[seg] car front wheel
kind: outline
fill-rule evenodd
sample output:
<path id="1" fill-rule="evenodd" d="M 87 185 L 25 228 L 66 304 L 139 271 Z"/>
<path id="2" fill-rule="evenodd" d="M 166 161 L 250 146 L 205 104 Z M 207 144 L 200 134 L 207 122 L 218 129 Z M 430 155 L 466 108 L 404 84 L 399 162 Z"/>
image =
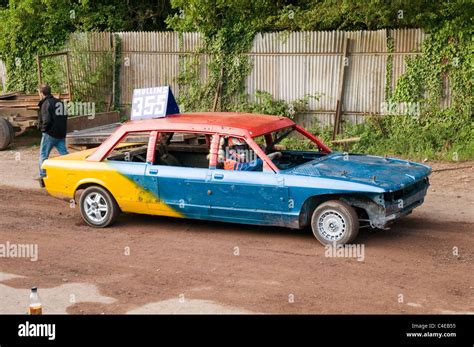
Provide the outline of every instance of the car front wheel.
<path id="1" fill-rule="evenodd" d="M 85 189 L 80 198 L 80 207 L 83 220 L 89 225 L 93 227 L 107 227 L 115 221 L 119 213 L 119 208 L 113 196 L 106 190 L 97 186 L 92 186 Z"/>
<path id="2" fill-rule="evenodd" d="M 345 202 L 337 200 L 333 200 L 322 203 L 314 210 L 311 221 L 311 225 L 314 236 L 324 245 L 331 244 L 344 244 L 352 242 L 357 236 L 359 229 L 359 224 L 358 217 L 354 209 Z"/>

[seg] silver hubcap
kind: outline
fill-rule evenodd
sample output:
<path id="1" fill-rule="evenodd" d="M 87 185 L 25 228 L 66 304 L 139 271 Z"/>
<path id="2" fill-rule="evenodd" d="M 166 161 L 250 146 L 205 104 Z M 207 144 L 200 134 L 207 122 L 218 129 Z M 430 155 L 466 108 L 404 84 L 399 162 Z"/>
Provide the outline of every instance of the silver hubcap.
<path id="1" fill-rule="evenodd" d="M 346 222 L 344 218 L 341 214 L 334 210 L 328 210 L 322 213 L 318 219 L 318 229 L 320 234 L 326 239 L 332 241 L 337 241 L 341 239 L 344 235 L 347 227 Z"/>
<path id="2" fill-rule="evenodd" d="M 98 224 L 104 221 L 106 217 L 108 211 L 108 207 L 107 202 L 102 194 L 95 192 L 89 194 L 84 200 L 83 207 L 86 214 L 88 218 L 93 222 Z"/>

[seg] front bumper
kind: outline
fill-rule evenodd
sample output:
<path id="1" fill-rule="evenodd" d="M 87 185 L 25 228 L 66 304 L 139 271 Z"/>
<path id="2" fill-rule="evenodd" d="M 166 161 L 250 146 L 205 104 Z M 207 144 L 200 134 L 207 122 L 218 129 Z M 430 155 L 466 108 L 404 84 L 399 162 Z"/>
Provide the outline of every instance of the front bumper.
<path id="1" fill-rule="evenodd" d="M 373 219 L 371 217 L 371 226 L 376 228 L 387 229 L 389 224 L 398 219 L 409 214 L 417 207 L 423 203 L 429 186 L 428 177 L 411 186 L 395 192 L 384 194 L 384 205 L 382 209 Z"/>
<path id="2" fill-rule="evenodd" d="M 423 180 L 401 190 L 393 192 L 378 195 L 371 200 L 364 201 L 359 199 L 350 198 L 345 200 L 352 205 L 364 209 L 368 214 L 370 226 L 374 228 L 385 229 L 389 229 L 389 226 L 396 220 L 411 213 L 414 209 L 423 203 L 429 186 L 428 178 L 423 179 Z"/>
<path id="3" fill-rule="evenodd" d="M 425 188 L 401 199 L 397 202 L 393 203 L 385 208 L 385 216 L 384 220 L 385 224 L 387 224 L 394 220 L 411 213 L 413 209 L 421 205 L 424 201 L 427 191 L 428 187 Z"/>

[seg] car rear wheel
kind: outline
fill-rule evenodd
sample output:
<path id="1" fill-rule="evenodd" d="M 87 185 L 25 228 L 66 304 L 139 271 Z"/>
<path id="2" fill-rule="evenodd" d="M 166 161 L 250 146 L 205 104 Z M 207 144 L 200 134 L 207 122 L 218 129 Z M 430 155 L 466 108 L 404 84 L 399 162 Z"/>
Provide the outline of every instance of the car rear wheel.
<path id="1" fill-rule="evenodd" d="M 324 245 L 331 244 L 344 244 L 352 242 L 357 236 L 359 229 L 359 224 L 358 217 L 354 209 L 345 202 L 337 200 L 332 200 L 321 204 L 314 210 L 311 221 L 311 225 L 314 236 Z"/>
<path id="2" fill-rule="evenodd" d="M 93 227 L 106 227 L 112 224 L 116 219 L 120 211 L 120 210 L 113 196 L 106 190 L 98 186 L 92 186 L 85 189 L 80 198 L 80 207 L 83 220 L 89 225 Z"/>

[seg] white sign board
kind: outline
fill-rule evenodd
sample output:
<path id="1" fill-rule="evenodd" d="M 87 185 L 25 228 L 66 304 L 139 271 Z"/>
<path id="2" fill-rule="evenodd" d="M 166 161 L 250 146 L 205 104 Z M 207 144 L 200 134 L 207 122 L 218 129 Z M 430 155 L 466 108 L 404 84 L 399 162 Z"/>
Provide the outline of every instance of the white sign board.
<path id="1" fill-rule="evenodd" d="M 167 114 L 173 114 L 180 113 L 171 90 L 169 86 L 163 86 L 161 87 L 157 87 L 138 89 L 134 89 L 133 94 L 131 116 L 131 120 L 139 120 L 166 117 Z"/>

